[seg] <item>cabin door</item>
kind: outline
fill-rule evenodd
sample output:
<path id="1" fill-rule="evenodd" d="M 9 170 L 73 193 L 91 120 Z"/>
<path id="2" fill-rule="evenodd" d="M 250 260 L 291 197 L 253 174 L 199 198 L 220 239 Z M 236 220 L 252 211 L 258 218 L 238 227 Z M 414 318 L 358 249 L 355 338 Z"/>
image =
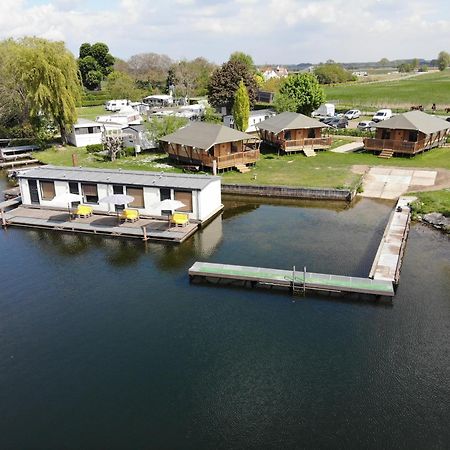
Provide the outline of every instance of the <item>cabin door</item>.
<path id="1" fill-rule="evenodd" d="M 37 182 L 36 180 L 29 179 L 28 182 L 30 197 L 31 203 L 34 204 L 38 204 L 40 203 L 38 191 Z"/>

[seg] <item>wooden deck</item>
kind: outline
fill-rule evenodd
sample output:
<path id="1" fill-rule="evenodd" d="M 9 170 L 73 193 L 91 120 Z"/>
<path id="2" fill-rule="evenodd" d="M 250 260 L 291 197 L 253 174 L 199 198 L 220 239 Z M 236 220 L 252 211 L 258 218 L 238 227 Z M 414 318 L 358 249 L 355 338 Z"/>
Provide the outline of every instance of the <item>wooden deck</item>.
<path id="1" fill-rule="evenodd" d="M 368 138 L 363 139 L 364 144 L 364 148 L 369 151 L 377 151 L 390 150 L 395 153 L 414 156 L 414 155 L 442 145 L 445 143 L 445 138 L 429 138 L 417 141 L 418 142 L 407 141 L 403 141 L 388 139 Z"/>
<path id="2" fill-rule="evenodd" d="M 269 285 L 290 288 L 293 292 L 305 290 L 310 290 L 332 292 L 367 294 L 381 296 L 394 297 L 394 292 L 392 282 L 367 278 L 351 277 L 299 271 L 273 269 L 245 266 L 218 264 L 203 262 L 196 262 L 189 270 L 189 274 L 191 281 L 195 278 L 220 280 L 225 279 L 244 282 L 250 282 L 252 286 L 261 285 Z"/>
<path id="3" fill-rule="evenodd" d="M 119 223 L 116 215 L 105 215 L 95 214 L 88 218 L 74 218 L 70 221 L 68 210 L 41 209 L 21 206 L 5 213 L 6 226 L 19 226 L 48 229 L 69 232 L 88 233 L 133 238 L 180 243 L 184 241 L 197 231 L 199 225 L 195 223 L 190 223 L 184 227 L 169 226 L 168 221 L 145 218 L 141 218 L 137 221 L 133 223 Z"/>

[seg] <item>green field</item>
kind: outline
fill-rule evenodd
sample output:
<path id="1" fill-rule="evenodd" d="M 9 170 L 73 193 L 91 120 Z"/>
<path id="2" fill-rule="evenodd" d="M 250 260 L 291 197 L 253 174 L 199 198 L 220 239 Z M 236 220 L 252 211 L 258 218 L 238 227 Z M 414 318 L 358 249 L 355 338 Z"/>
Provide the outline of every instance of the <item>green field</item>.
<path id="1" fill-rule="evenodd" d="M 377 157 L 369 153 L 346 153 L 320 152 L 314 157 L 307 158 L 302 153 L 283 156 L 279 156 L 275 153 L 263 153 L 255 168 L 245 175 L 235 171 L 231 171 L 223 174 L 223 182 L 227 183 L 298 186 L 311 187 L 326 187 L 339 188 L 355 186 L 360 177 L 351 170 L 354 165 L 367 166 L 383 165 L 388 166 L 441 168 L 450 169 L 450 148 L 439 148 L 412 158 L 394 158 L 386 160 Z M 105 161 L 101 155 L 88 154 L 84 148 L 66 147 L 62 149 L 49 149 L 45 151 L 36 152 L 32 155 L 47 164 L 62 165 L 72 165 L 72 154 L 77 155 L 77 165 L 86 167 L 117 168 L 132 170 L 167 171 L 180 173 L 181 169 L 169 167 L 166 154 L 145 153 L 135 157 L 128 157 L 119 159 L 114 162 Z M 348 143 L 347 139 L 335 139 L 334 146 Z"/>
<path id="2" fill-rule="evenodd" d="M 96 117 L 100 115 L 109 114 L 109 112 L 105 110 L 104 105 L 99 105 L 101 106 L 81 107 L 77 108 L 77 110 L 78 118 L 82 118 L 91 120 L 95 120 Z"/>
<path id="3" fill-rule="evenodd" d="M 444 189 L 444 190 L 413 193 L 419 198 L 412 205 L 414 213 L 423 215 L 428 213 L 435 212 L 439 212 L 446 216 L 446 217 L 450 217 L 450 189 Z"/>
<path id="4" fill-rule="evenodd" d="M 431 107 L 432 103 L 436 103 L 439 112 L 443 112 L 444 107 L 450 107 L 450 69 L 443 72 L 438 72 L 428 73 L 401 80 L 371 83 L 351 83 L 324 87 L 326 95 L 328 101 L 335 102 L 338 108 L 347 107 L 356 107 L 363 110 L 374 110 L 383 107 L 388 107 L 400 110 L 407 110 L 413 105 L 417 105 L 422 104 L 428 111 Z"/>

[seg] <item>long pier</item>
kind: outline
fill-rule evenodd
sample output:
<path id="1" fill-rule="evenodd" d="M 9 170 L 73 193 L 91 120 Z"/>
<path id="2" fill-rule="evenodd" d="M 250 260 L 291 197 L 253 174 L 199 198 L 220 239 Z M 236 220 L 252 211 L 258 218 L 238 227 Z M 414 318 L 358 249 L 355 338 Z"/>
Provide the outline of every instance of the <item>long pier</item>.
<path id="1" fill-rule="evenodd" d="M 273 269 L 256 267 L 197 262 L 189 269 L 189 276 L 192 281 L 197 278 L 207 280 L 230 280 L 241 283 L 245 286 L 247 282 L 253 287 L 260 285 L 276 286 L 289 288 L 293 293 L 307 290 L 346 293 L 368 294 L 383 297 L 395 297 L 395 288 L 399 282 L 400 272 L 411 220 L 411 213 L 409 205 L 416 197 L 400 197 L 390 217 L 379 246 L 368 278 L 364 278 L 307 272 L 305 268 L 303 271 Z"/>
<path id="2" fill-rule="evenodd" d="M 316 273 L 304 271 L 284 270 L 255 267 L 220 264 L 201 262 L 196 262 L 189 270 L 189 276 L 192 281 L 196 278 L 221 280 L 225 279 L 244 282 L 243 283 L 249 282 L 252 287 L 259 285 L 286 287 L 295 292 L 310 290 L 331 292 L 367 294 L 381 296 L 393 297 L 395 293 L 391 282 L 380 280 L 373 280 L 369 278 L 363 278 Z"/>

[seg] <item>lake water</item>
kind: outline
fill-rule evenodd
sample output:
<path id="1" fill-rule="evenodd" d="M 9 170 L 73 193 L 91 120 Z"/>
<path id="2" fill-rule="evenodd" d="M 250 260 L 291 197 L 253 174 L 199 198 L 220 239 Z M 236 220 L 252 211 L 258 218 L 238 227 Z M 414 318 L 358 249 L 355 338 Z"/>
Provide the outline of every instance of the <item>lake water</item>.
<path id="1" fill-rule="evenodd" d="M 223 287 L 189 283 L 187 269 L 197 260 L 278 268 L 306 267 L 311 271 L 360 276 L 367 276 L 393 204 L 364 199 L 349 208 L 342 204 L 310 203 L 226 198 L 226 213 L 185 243 L 178 246 L 45 231 L 10 228 L 0 232 L 0 449 L 128 449 L 210 449 L 379 448 L 448 449 L 450 436 L 450 239 L 418 224 L 411 228 L 398 294 L 392 304 L 309 295 L 293 300 L 287 292 Z M 0 176 L 0 191 L 5 183 Z"/>

